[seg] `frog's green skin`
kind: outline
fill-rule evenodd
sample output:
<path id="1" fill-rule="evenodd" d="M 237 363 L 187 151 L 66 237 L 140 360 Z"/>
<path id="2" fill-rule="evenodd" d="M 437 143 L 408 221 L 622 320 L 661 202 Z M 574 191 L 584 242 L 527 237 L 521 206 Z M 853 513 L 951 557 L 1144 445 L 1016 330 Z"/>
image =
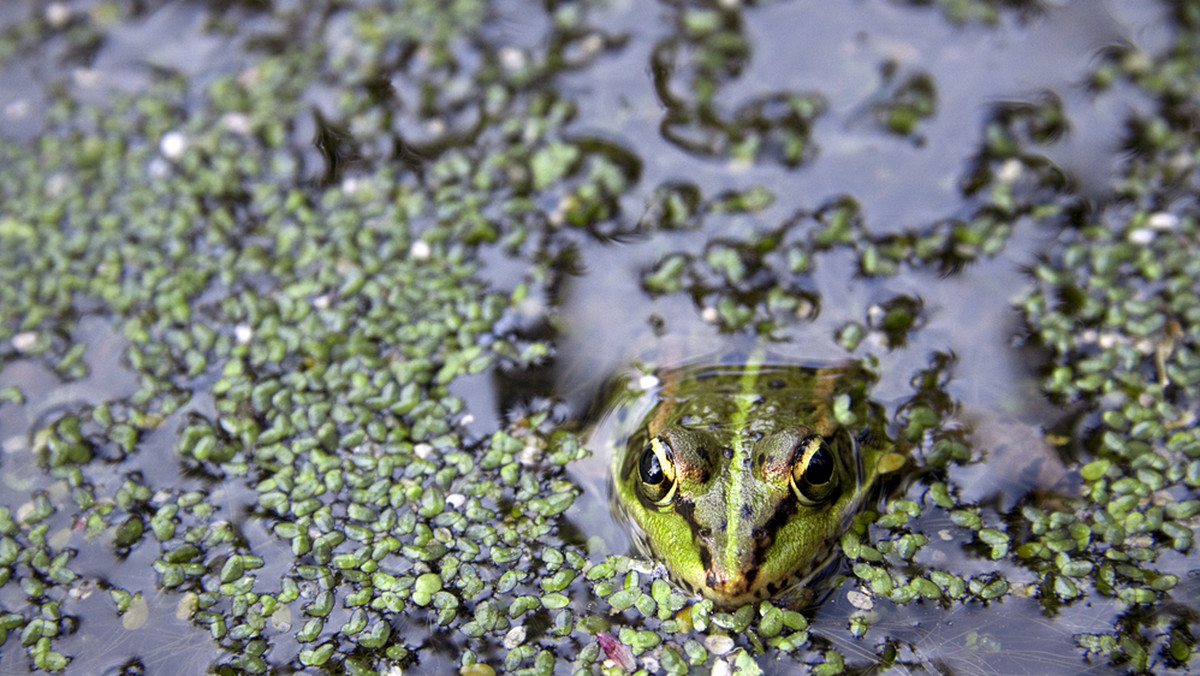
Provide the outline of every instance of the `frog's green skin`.
<path id="1" fill-rule="evenodd" d="M 853 433 L 835 423 L 833 399 L 851 390 L 863 391 L 864 372 L 850 367 L 818 368 L 760 365 L 687 367 L 661 373 L 657 404 L 641 421 L 627 444 L 613 453 L 613 503 L 635 526 L 635 539 L 656 559 L 664 563 L 678 584 L 725 607 L 794 591 L 807 574 L 828 560 L 847 522 L 875 478 L 883 448 L 857 442 Z M 861 422 L 867 407 L 863 403 L 857 416 Z"/>

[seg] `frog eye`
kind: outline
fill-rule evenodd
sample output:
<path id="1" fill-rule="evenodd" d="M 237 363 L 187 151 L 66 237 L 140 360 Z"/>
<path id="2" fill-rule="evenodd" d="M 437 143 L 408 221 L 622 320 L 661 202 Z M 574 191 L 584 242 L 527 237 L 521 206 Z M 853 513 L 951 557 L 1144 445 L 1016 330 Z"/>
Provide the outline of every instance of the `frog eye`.
<path id="1" fill-rule="evenodd" d="M 834 479 L 834 458 L 828 443 L 821 435 L 812 434 L 803 438 L 795 447 L 790 484 L 794 494 L 802 504 L 812 506 L 827 500 L 833 493 L 836 486 Z"/>
<path id="2" fill-rule="evenodd" d="M 641 481 L 639 485 L 643 495 L 653 502 L 660 505 L 668 503 L 674 496 L 676 485 L 676 471 L 674 457 L 670 447 L 660 435 L 654 438 L 644 447 L 638 462 L 638 470 Z"/>

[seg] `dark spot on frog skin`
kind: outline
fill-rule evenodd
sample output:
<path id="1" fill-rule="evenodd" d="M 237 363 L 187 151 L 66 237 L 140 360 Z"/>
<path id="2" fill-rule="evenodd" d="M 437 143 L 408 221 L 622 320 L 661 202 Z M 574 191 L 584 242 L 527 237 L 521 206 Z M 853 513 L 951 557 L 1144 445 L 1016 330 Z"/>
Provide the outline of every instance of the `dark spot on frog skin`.
<path id="1" fill-rule="evenodd" d="M 734 452 L 731 447 L 726 447 L 722 449 L 722 455 L 727 459 L 732 459 Z"/>
<path id="2" fill-rule="evenodd" d="M 768 381 L 768 386 L 772 389 L 781 389 L 786 387 L 786 382 L 782 379 L 776 378 Z"/>
<path id="3" fill-rule="evenodd" d="M 694 503 L 690 500 L 679 498 L 674 503 L 674 511 L 689 523 L 694 525 Z"/>
<path id="4" fill-rule="evenodd" d="M 746 587 L 752 586 L 757 577 L 759 573 L 759 569 L 757 566 L 753 566 L 745 571 L 743 576 L 746 582 Z"/>
<path id="5" fill-rule="evenodd" d="M 741 517 L 744 519 L 750 519 L 753 514 L 752 506 L 748 503 L 744 503 L 741 508 Z"/>
<path id="6" fill-rule="evenodd" d="M 780 503 L 770 518 L 764 523 L 762 527 L 755 530 L 754 537 L 758 541 L 760 531 L 763 535 L 761 545 L 755 549 L 755 556 L 760 564 L 767 548 L 774 539 L 769 534 L 776 533 L 783 525 L 796 511 L 796 504 L 794 500 L 785 500 Z"/>
<path id="7" fill-rule="evenodd" d="M 792 514 L 796 514 L 796 501 L 793 499 L 785 499 L 775 509 L 775 513 L 770 516 L 766 523 L 761 526 L 769 533 L 773 533 L 783 527 L 787 520 L 792 518 Z"/>

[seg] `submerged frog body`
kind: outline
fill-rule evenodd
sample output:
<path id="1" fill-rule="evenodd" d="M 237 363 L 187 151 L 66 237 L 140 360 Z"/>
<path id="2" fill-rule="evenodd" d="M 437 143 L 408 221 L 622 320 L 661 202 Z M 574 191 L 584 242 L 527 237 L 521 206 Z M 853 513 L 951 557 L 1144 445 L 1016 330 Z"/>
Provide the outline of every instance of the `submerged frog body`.
<path id="1" fill-rule="evenodd" d="M 842 395 L 841 419 L 857 418 L 861 426 L 869 405 L 860 402 L 856 413 L 847 407 L 849 391 L 860 395 L 865 387 L 865 373 L 852 367 L 820 368 L 753 364 L 734 366 L 691 366 L 659 373 L 655 403 L 637 423 L 627 443 L 613 454 L 612 487 L 614 506 L 634 525 L 635 539 L 650 556 L 663 562 L 677 583 L 726 607 L 790 592 L 829 557 L 846 524 L 874 480 L 882 449 L 861 443 L 834 418 L 835 402 Z"/>

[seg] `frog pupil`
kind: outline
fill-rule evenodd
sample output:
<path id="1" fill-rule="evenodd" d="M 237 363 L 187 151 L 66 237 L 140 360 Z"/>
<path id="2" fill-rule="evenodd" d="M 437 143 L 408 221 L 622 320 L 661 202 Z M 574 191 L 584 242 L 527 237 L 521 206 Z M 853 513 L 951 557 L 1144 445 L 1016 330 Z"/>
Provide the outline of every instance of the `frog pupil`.
<path id="1" fill-rule="evenodd" d="M 639 462 L 639 470 L 642 481 L 651 485 L 657 485 L 663 482 L 665 478 L 662 467 L 656 454 L 649 443 L 643 451 L 642 455 Z"/>
<path id="2" fill-rule="evenodd" d="M 828 499 L 834 487 L 834 459 L 827 443 L 823 437 L 817 434 L 809 434 L 795 448 L 795 454 L 793 462 L 792 489 L 801 502 L 811 506 Z"/>
<path id="3" fill-rule="evenodd" d="M 811 485 L 820 485 L 826 483 L 832 478 L 833 470 L 833 461 L 827 445 L 823 439 L 819 440 L 812 439 L 809 443 L 816 441 L 821 445 L 812 455 L 805 470 L 804 478 Z"/>

